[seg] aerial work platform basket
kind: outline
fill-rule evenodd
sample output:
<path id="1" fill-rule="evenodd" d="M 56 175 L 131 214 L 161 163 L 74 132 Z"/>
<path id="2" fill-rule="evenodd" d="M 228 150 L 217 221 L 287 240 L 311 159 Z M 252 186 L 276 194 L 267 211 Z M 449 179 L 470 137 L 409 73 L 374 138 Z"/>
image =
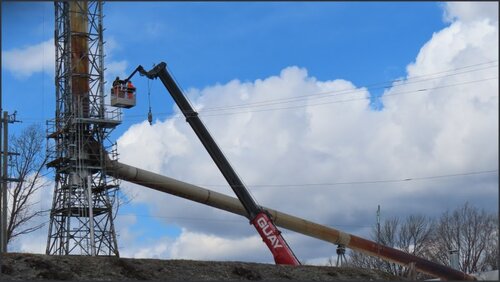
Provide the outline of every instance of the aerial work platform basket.
<path id="1" fill-rule="evenodd" d="M 136 88 L 133 86 L 131 81 L 126 82 L 119 80 L 118 78 L 113 82 L 113 86 L 111 89 L 111 106 L 123 108 L 130 108 L 136 106 Z"/>

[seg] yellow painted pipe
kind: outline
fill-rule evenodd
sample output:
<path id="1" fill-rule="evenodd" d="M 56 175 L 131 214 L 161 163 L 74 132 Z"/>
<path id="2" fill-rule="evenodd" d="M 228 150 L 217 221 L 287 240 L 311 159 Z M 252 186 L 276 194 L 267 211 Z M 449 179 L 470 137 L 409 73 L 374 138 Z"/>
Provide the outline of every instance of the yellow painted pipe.
<path id="1" fill-rule="evenodd" d="M 349 234 L 333 228 L 322 225 L 265 207 L 261 207 L 269 212 L 273 220 L 276 225 L 302 234 L 335 244 L 341 244 L 352 249 L 402 265 L 407 265 L 414 263 L 417 270 L 440 278 L 446 280 L 476 280 L 473 276 L 443 265 L 412 255 L 396 249 L 381 245 L 354 235 Z M 238 199 L 213 191 L 151 172 L 115 161 L 108 161 L 107 166 L 108 174 L 120 179 L 193 201 L 247 217 L 246 212 Z"/>

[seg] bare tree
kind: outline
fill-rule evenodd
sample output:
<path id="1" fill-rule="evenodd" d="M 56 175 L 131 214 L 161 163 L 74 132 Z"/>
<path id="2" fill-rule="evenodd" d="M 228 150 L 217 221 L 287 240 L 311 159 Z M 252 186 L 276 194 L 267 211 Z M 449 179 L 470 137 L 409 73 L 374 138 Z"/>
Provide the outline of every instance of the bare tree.
<path id="1" fill-rule="evenodd" d="M 384 222 L 379 239 L 375 227 L 371 235 L 372 239 L 384 245 L 399 249 L 405 252 L 437 262 L 445 265 L 450 266 L 450 251 L 459 251 L 459 270 L 468 273 L 473 273 L 491 270 L 499 268 L 499 258 L 498 243 L 499 229 L 498 216 L 494 214 L 489 214 L 483 209 L 479 209 L 470 205 L 466 203 L 452 212 L 448 211 L 444 212 L 438 220 L 434 221 L 427 217 L 411 215 L 401 224 L 399 218 L 392 218 Z M 407 277 L 409 273 L 409 267 L 388 262 L 356 252 L 350 252 L 350 264 L 358 267 L 379 269 L 395 275 Z M 417 279 L 428 278 L 420 273 L 416 277 Z"/>
<path id="2" fill-rule="evenodd" d="M 484 264 L 486 264 L 486 268 L 490 268 L 493 270 L 498 270 L 500 267 L 500 263 L 499 242 L 499 238 L 500 234 L 499 231 L 498 216 L 495 221 L 496 225 L 495 234 L 496 235 L 492 236 L 492 240 L 490 244 L 487 244 L 486 251 L 486 255 L 484 259 Z"/>
<path id="3" fill-rule="evenodd" d="M 9 210 L 8 214 L 7 231 L 7 244 L 18 236 L 32 232 L 41 228 L 44 224 L 32 224 L 33 219 L 40 215 L 44 212 L 34 208 L 37 203 L 34 198 L 36 192 L 47 184 L 44 180 L 42 173 L 44 170 L 47 159 L 45 154 L 44 145 L 45 138 L 44 133 L 39 125 L 31 125 L 23 130 L 18 136 L 12 136 L 9 150 L 20 154 L 10 160 L 11 172 L 12 176 L 18 178 L 19 181 L 11 184 L 8 189 L 8 206 Z"/>
<path id="4" fill-rule="evenodd" d="M 382 223 L 380 235 L 378 233 L 376 228 L 372 229 L 371 238 L 383 245 L 398 249 L 407 253 L 422 257 L 425 253 L 427 244 L 432 240 L 432 232 L 434 223 L 430 218 L 420 215 L 410 215 L 401 223 L 399 217 L 394 217 L 387 220 Z M 407 277 L 410 273 L 410 266 L 404 266 L 365 255 L 365 254 L 353 251 L 350 255 L 349 262 L 354 266 L 365 268 L 377 269 L 402 277 Z M 428 277 L 418 273 L 417 278 L 426 278 Z"/>
<path id="5" fill-rule="evenodd" d="M 458 251 L 459 257 L 459 269 L 464 272 L 469 273 L 498 269 L 498 217 L 492 214 L 488 214 L 484 209 L 479 209 L 466 203 L 452 212 L 447 211 L 440 217 L 438 226 L 436 230 L 435 240 L 429 249 L 429 256 L 434 260 L 446 265 L 450 265 L 448 252 L 453 250 Z"/>

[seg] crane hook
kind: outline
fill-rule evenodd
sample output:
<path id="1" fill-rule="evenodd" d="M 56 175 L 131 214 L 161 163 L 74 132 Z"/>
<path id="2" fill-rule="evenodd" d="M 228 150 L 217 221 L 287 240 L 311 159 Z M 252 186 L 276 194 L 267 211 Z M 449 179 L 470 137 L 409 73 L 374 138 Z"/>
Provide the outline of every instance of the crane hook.
<path id="1" fill-rule="evenodd" d="M 152 115 L 151 108 L 149 108 L 148 117 L 148 121 L 150 125 L 152 125 L 152 121 L 153 119 Z"/>
<path id="2" fill-rule="evenodd" d="M 152 115 L 151 109 L 151 105 L 150 96 L 151 98 L 150 90 L 151 88 L 149 80 L 148 81 L 148 102 L 149 110 L 147 118 L 150 125 L 152 125 L 153 118 Z"/>

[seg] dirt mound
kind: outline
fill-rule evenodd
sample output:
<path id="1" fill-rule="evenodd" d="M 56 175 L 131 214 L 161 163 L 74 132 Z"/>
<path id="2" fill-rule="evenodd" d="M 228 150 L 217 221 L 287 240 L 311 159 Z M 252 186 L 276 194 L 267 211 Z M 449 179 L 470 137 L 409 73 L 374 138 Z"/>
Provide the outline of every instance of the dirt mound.
<path id="1" fill-rule="evenodd" d="M 35 254 L 9 253 L 2 257 L 1 274 L 2 281 L 9 280 L 85 280 L 89 281 L 118 280 L 228 280 L 250 280 L 254 281 L 265 280 L 394 280 L 402 279 L 374 270 L 347 268 L 341 268 L 322 266 L 298 266 L 298 267 L 278 265 L 252 263 L 179 260 L 135 259 L 108 257 L 68 256 L 50 256 Z"/>

